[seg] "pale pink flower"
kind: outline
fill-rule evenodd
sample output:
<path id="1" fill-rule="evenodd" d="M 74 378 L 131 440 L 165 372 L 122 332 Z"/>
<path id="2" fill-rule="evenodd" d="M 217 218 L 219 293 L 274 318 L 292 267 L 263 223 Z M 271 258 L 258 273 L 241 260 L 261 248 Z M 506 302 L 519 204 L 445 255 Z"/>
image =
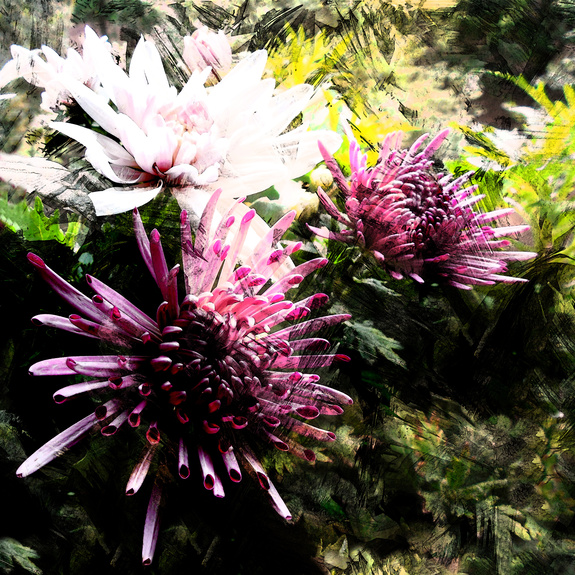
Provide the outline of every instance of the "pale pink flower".
<path id="1" fill-rule="evenodd" d="M 35 86 L 43 88 L 42 99 L 42 108 L 49 111 L 56 107 L 59 103 L 68 99 L 70 95 L 65 86 L 61 81 L 62 76 L 68 76 L 94 90 L 99 92 L 100 86 L 90 48 L 98 47 L 103 50 L 110 52 L 111 48 L 106 36 L 98 37 L 90 30 L 95 37 L 93 42 L 86 44 L 80 52 L 70 47 L 64 59 L 48 46 L 44 46 L 40 49 L 29 50 L 21 46 L 15 45 L 11 46 L 12 59 L 6 63 L 0 71 L 0 90 L 10 82 L 21 77 Z"/>
<path id="2" fill-rule="evenodd" d="M 128 74 L 115 62 L 109 49 L 87 25 L 85 32 L 84 53 L 89 55 L 102 90 L 96 92 L 72 74 L 62 71 L 57 81 L 98 125 L 97 131 L 67 122 L 53 122 L 52 127 L 86 146 L 86 157 L 96 170 L 118 186 L 90 194 L 98 216 L 123 212 L 145 204 L 158 194 L 164 185 L 176 191 L 181 206 L 202 213 L 190 201 L 195 189 L 210 192 L 221 187 L 225 201 L 259 192 L 278 182 L 300 176 L 312 169 L 321 158 L 316 144 L 320 138 L 332 152 L 339 146 L 342 138 L 330 131 L 308 131 L 305 124 L 288 131 L 289 126 L 310 100 L 314 91 L 310 85 L 300 85 L 276 94 L 274 79 L 261 79 L 267 59 L 265 50 L 249 54 L 214 86 L 204 86 L 211 69 L 194 72 L 180 91 L 169 83 L 158 51 L 152 42 L 141 39 L 133 53 Z"/>

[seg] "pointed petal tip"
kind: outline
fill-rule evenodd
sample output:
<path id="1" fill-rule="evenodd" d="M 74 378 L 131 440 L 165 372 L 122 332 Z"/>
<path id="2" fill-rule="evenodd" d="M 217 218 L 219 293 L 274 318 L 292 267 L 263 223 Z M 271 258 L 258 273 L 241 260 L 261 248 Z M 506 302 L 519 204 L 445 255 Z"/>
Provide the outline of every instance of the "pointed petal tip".
<path id="1" fill-rule="evenodd" d="M 326 147 L 321 140 L 318 140 L 317 142 L 319 150 L 324 157 L 326 156 L 331 157 Z"/>

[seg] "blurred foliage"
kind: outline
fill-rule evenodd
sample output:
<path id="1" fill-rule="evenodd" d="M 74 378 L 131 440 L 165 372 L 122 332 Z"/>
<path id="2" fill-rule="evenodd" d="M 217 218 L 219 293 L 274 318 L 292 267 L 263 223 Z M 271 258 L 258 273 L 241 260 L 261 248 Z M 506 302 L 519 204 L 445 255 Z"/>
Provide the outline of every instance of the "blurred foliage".
<path id="1" fill-rule="evenodd" d="M 161 22 L 161 12 L 154 8 L 153 4 L 139 0 L 75 0 L 72 15 L 72 23 L 77 24 L 83 24 L 87 23 L 96 27 L 101 33 L 105 33 L 108 24 L 112 23 L 136 29 L 143 33 L 149 33 L 153 27 Z"/>
<path id="2" fill-rule="evenodd" d="M 539 113 L 525 108 L 509 108 L 518 117 L 523 117 L 523 131 L 514 130 L 501 139 L 488 127 L 482 131 L 475 131 L 463 126 L 458 126 L 474 145 L 466 148 L 466 152 L 484 161 L 486 167 L 495 166 L 500 172 L 481 179 L 479 188 L 493 205 L 501 205 L 503 201 L 514 207 L 531 228 L 532 243 L 538 251 L 555 256 L 564 256 L 563 261 L 570 263 L 575 253 L 573 230 L 575 226 L 573 194 L 575 175 L 570 159 L 574 151 L 575 117 L 575 93 L 572 85 L 563 86 L 563 98 L 553 100 L 547 95 L 544 83 L 531 86 L 523 76 L 517 78 L 505 75 L 505 79 L 514 83 L 528 94 L 540 108 Z M 452 165 L 455 170 L 466 171 L 472 165 L 468 164 Z"/>
<path id="3" fill-rule="evenodd" d="M 457 40 L 459 45 L 472 50 L 478 45 L 485 47 L 490 64 L 500 71 L 515 74 L 523 74 L 529 81 L 543 73 L 550 60 L 563 49 L 571 40 L 570 34 L 575 26 L 575 7 L 571 2 L 558 0 L 460 0 L 457 5 L 459 26 Z"/>

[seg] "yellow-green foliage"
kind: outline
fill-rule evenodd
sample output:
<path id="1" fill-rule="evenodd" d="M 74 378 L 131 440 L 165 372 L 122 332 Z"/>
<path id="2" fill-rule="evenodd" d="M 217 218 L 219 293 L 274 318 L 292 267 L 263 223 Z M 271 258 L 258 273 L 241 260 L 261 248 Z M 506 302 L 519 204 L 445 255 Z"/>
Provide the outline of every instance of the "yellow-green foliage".
<path id="1" fill-rule="evenodd" d="M 377 158 L 379 144 L 388 133 L 398 130 L 412 130 L 412 126 L 394 111 L 387 111 L 370 104 L 377 91 L 375 87 L 391 75 L 392 69 L 383 56 L 377 49 L 377 43 L 372 31 L 369 39 L 372 47 L 369 53 L 353 46 L 349 35 L 341 37 L 328 36 L 324 30 L 320 31 L 312 38 L 306 38 L 303 28 L 295 31 L 288 26 L 287 40 L 270 53 L 267 68 L 281 88 L 287 89 L 302 83 L 310 84 L 319 87 L 318 94 L 304 112 L 304 118 L 314 129 L 325 128 L 337 131 L 344 136 L 345 143 L 348 143 L 344 128 L 348 119 L 356 138 L 367 151 L 369 163 L 374 163 Z M 337 159 L 344 164 L 348 163 L 347 145 L 343 145 Z M 357 81 L 359 73 L 362 81 Z"/>
<path id="2" fill-rule="evenodd" d="M 290 88 L 296 85 L 306 83 L 316 86 L 329 79 L 337 72 L 335 66 L 340 60 L 345 52 L 346 44 L 345 39 L 329 38 L 323 29 L 312 38 L 305 39 L 305 32 L 302 27 L 296 31 L 288 26 L 288 32 L 285 44 L 281 44 L 269 54 L 268 63 L 268 68 L 279 85 L 285 88 Z"/>
<path id="3" fill-rule="evenodd" d="M 575 128 L 575 88 L 567 83 L 563 87 L 565 102 L 559 100 L 553 101 L 547 96 L 544 83 L 540 82 L 535 86 L 531 86 L 523 76 L 516 77 L 505 76 L 532 97 L 535 102 L 544 109 L 551 118 L 551 122 L 547 125 L 542 142 L 542 147 L 531 155 L 550 159 L 554 157 L 564 157 L 573 152 L 573 136 Z"/>
<path id="4" fill-rule="evenodd" d="M 71 248 L 75 247 L 79 235 L 82 231 L 82 224 L 69 217 L 64 231 L 57 209 L 50 217 L 45 215 L 43 204 L 40 197 L 36 197 L 34 207 L 29 207 L 25 199 L 15 204 L 10 203 L 6 198 L 0 196 L 0 223 L 15 232 L 22 233 L 24 238 L 29 241 L 39 241 L 54 240 Z"/>
<path id="5" fill-rule="evenodd" d="M 575 170 L 571 158 L 575 150 L 575 86 L 564 85 L 563 99 L 551 101 L 542 82 L 532 87 L 523 76 L 500 75 L 523 89 L 538 104 L 533 113 L 542 116 L 544 125 L 530 126 L 529 118 L 525 122 L 525 130 L 508 133 L 509 137 L 514 139 L 512 148 L 506 149 L 506 142 L 495 143 L 491 138 L 495 131 L 489 126 L 478 132 L 461 125 L 457 126 L 474 145 L 463 148 L 467 154 L 485 159 L 488 176 L 494 173 L 490 168 L 490 161 L 499 170 L 497 178 L 479 178 L 479 190 L 487 195 L 491 204 L 511 205 L 531 228 L 531 247 L 542 253 L 566 257 L 565 261 L 571 263 L 575 253 L 574 233 L 575 225 Z M 469 164 L 463 164 L 459 167 L 464 171 L 475 168 Z M 523 110 L 518 109 L 517 113 L 522 114 Z"/>

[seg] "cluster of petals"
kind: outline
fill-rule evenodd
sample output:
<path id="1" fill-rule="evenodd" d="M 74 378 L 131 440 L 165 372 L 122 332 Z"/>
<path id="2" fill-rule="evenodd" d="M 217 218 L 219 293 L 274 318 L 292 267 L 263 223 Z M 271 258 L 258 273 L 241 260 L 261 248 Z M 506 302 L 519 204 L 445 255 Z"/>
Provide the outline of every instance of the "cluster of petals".
<path id="1" fill-rule="evenodd" d="M 220 45 L 208 49 L 204 31 L 184 42 L 187 62 L 194 70 L 180 91 L 170 84 L 159 53 L 153 42 L 141 38 L 135 49 L 127 73 L 114 59 L 109 45 L 86 25 L 82 61 L 90 63 L 89 75 L 97 80 L 97 87 L 63 67 L 57 76 L 58 87 L 72 98 L 97 125 L 96 129 L 67 122 L 52 122 L 52 127 L 86 147 L 85 156 L 95 169 L 113 183 L 113 187 L 90 194 L 98 216 L 121 213 L 142 205 L 154 198 L 165 185 L 181 190 L 176 196 L 183 207 L 194 208 L 187 196 L 198 190 L 223 189 L 222 198 L 234 198 L 259 192 L 278 182 L 300 176 L 314 167 L 321 159 L 316 141 L 325 139 L 327 147 L 335 151 L 341 142 L 339 135 L 329 131 L 308 131 L 306 124 L 290 130 L 290 125 L 306 106 L 313 94 L 313 87 L 303 84 L 276 94 L 274 79 L 261 79 L 267 59 L 266 51 L 250 52 L 215 85 L 205 87 L 213 69 L 205 63 L 220 60 L 226 65 L 226 54 Z M 52 67 L 34 53 L 34 66 L 24 76 L 39 85 L 45 85 L 44 79 L 34 77 L 34 68 Z M 24 56 L 6 65 L 23 70 Z M 56 55 L 44 46 L 43 53 L 53 59 Z M 202 205 L 194 210 L 201 213 Z"/>
<path id="2" fill-rule="evenodd" d="M 11 51 L 12 59 L 8 61 L 0 71 L 0 89 L 19 77 L 34 85 L 43 88 L 42 97 L 42 107 L 48 111 L 53 109 L 70 98 L 70 94 L 66 89 L 65 84 L 61 82 L 61 77 L 68 77 L 85 85 L 92 90 L 99 91 L 101 86 L 97 76 L 96 64 L 92 57 L 93 50 L 85 49 L 80 52 L 72 48 L 68 49 L 65 58 L 56 53 L 52 48 L 44 45 L 39 49 L 30 50 L 18 45 L 11 45 Z M 92 46 L 98 45 L 100 49 L 111 53 L 111 47 L 106 36 L 97 37 L 93 31 L 89 29 L 92 35 L 91 42 Z"/>
<path id="3" fill-rule="evenodd" d="M 91 299 L 72 286 L 32 253 L 27 257 L 48 284 L 79 313 L 65 317 L 44 313 L 33 318 L 34 324 L 55 327 L 125 349 L 125 354 L 61 357 L 41 361 L 29 367 L 32 376 L 84 376 L 88 380 L 56 390 L 54 398 L 58 404 L 85 393 L 100 395 L 102 403 L 92 412 L 41 447 L 16 470 L 20 477 L 28 476 L 58 456 L 96 427 L 106 437 L 134 428 L 145 436 L 145 447 L 127 483 L 126 493 L 131 496 L 142 486 L 160 446 L 171 456 L 183 480 L 195 474 L 216 497 L 223 497 L 225 481 L 240 482 L 243 469 L 258 480 L 277 512 L 288 521 L 292 516 L 254 452 L 256 445 L 268 444 L 312 463 L 316 458 L 309 441 L 334 441 L 336 434 L 308 423 L 320 415 L 339 415 L 353 401 L 346 394 L 318 383 L 320 378 L 313 370 L 331 365 L 335 361 L 348 361 L 347 356 L 329 352 L 329 341 L 313 335 L 350 318 L 347 314 L 319 316 L 310 313 L 328 300 L 326 294 L 315 294 L 293 303 L 285 298 L 286 292 L 300 284 L 307 275 L 327 264 L 325 258 L 312 259 L 288 271 L 278 282 L 269 279 L 301 244 L 294 242 L 277 243 L 296 216 L 292 211 L 276 223 L 253 251 L 251 261 L 237 267 L 236 261 L 254 213 L 252 209 L 241 219 L 239 232 L 226 244 L 234 218 L 233 207 L 221 220 L 213 218 L 220 191 L 216 191 L 206 206 L 194 239 L 185 210 L 181 215 L 182 267 L 186 292 L 184 299 L 178 298 L 177 281 L 181 265 L 168 269 L 158 230 L 147 236 L 138 212 L 134 210 L 135 233 L 142 256 L 163 297 L 154 319 L 94 276 L 85 277 L 95 294 Z M 158 534 L 158 511 L 162 485 L 154 483 L 144 530 L 143 563 L 151 563 Z"/>
<path id="4" fill-rule="evenodd" d="M 444 129 L 424 149 L 420 150 L 428 135 L 421 136 L 409 150 L 400 148 L 403 132 L 389 134 L 384 141 L 376 165 L 367 167 L 367 155 L 362 154 L 357 142 L 351 138 L 349 151 L 351 174 L 349 179 L 344 176 L 336 161 L 320 142 L 320 150 L 338 188 L 344 196 L 345 209 L 342 213 L 322 188 L 318 189 L 320 200 L 330 215 L 345 226 L 338 232 L 309 226 L 318 236 L 358 245 L 372 253 L 377 261 L 393 278 L 400 279 L 408 276 L 421 284 L 426 280 L 443 282 L 461 289 L 470 289 L 474 285 L 491 285 L 497 281 L 508 282 L 525 281 L 519 278 L 501 275 L 507 271 L 507 261 L 535 258 L 536 253 L 516 251 L 494 251 L 509 245 L 511 241 L 498 238 L 527 231 L 528 225 L 492 227 L 486 224 L 515 213 L 513 209 L 500 209 L 486 213 L 476 212 L 473 208 L 484 196 L 476 193 L 477 185 L 464 187 L 472 173 L 455 178 L 434 171 L 432 157 L 450 132 Z"/>

